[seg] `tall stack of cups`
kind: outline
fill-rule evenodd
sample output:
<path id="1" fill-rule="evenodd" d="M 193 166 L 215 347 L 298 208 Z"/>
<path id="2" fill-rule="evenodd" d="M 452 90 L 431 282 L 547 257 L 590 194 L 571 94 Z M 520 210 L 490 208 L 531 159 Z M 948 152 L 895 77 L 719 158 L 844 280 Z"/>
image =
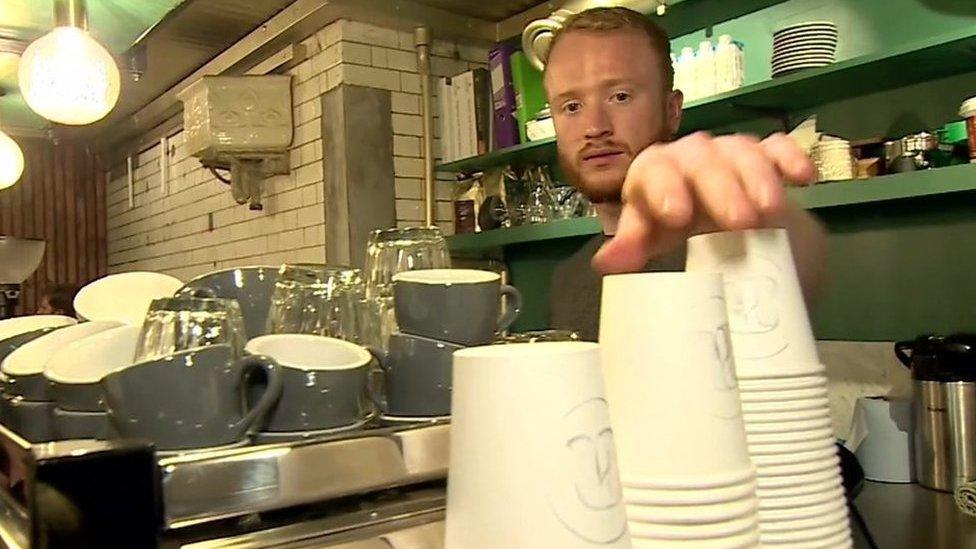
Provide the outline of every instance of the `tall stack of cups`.
<path id="1" fill-rule="evenodd" d="M 734 369 L 721 277 L 717 274 L 655 273 L 604 277 L 600 339 L 611 421 L 616 438 L 624 500 L 634 548 L 688 547 L 717 549 L 757 547 L 759 540 L 755 470 L 749 458 Z"/>
<path id="2" fill-rule="evenodd" d="M 829 413 L 825 369 L 819 361 L 786 231 L 780 228 L 700 235 L 688 240 L 687 271 L 702 273 L 721 273 L 724 283 L 735 363 L 749 453 L 757 471 L 761 541 L 763 546 L 820 547 L 840 548 L 852 546 L 846 501 Z"/>

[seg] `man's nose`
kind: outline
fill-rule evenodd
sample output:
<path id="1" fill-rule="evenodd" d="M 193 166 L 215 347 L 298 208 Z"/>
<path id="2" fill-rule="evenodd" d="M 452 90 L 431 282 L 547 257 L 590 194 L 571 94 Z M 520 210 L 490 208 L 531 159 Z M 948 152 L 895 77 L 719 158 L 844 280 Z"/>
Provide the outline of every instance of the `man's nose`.
<path id="1" fill-rule="evenodd" d="M 587 138 L 592 139 L 600 138 L 609 136 L 613 134 L 613 128 L 609 117 L 605 109 L 601 106 L 596 106 L 598 107 L 587 109 L 585 124 L 586 131 L 585 134 Z"/>

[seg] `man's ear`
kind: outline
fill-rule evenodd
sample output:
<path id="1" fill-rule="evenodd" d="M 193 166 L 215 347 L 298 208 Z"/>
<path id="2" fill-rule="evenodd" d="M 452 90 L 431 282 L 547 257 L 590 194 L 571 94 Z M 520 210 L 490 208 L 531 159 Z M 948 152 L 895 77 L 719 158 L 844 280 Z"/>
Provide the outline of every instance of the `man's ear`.
<path id="1" fill-rule="evenodd" d="M 673 90 L 668 93 L 667 106 L 667 124 L 670 136 L 676 135 L 680 126 L 683 110 L 683 93 L 679 90 Z"/>

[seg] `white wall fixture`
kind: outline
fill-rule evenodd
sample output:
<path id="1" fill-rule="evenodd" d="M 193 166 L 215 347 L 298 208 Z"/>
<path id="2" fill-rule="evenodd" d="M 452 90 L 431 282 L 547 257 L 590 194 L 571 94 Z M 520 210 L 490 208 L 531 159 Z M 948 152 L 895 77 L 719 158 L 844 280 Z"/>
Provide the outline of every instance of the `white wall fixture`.
<path id="1" fill-rule="evenodd" d="M 92 123 L 105 117 L 116 105 L 120 90 L 120 73 L 112 55 L 88 33 L 84 0 L 55 0 L 55 29 L 28 45 L 21 59 L 18 76 L 21 92 L 28 106 L 38 114 L 51 121 L 69 125 L 83 125 Z"/>
<path id="2" fill-rule="evenodd" d="M 22 150 L 16 142 L 4 132 L 0 131 L 0 190 L 8 188 L 17 183 L 21 177 L 24 169 L 24 158 Z"/>
<path id="3" fill-rule="evenodd" d="M 205 76 L 178 94 L 178 98 L 184 103 L 184 140 L 188 154 L 199 158 L 203 166 L 212 169 L 229 169 L 232 195 L 239 204 L 248 204 L 251 210 L 261 210 L 261 190 L 263 179 L 274 174 L 288 173 L 288 151 L 293 138 L 292 103 L 290 76 L 284 75 Z"/>

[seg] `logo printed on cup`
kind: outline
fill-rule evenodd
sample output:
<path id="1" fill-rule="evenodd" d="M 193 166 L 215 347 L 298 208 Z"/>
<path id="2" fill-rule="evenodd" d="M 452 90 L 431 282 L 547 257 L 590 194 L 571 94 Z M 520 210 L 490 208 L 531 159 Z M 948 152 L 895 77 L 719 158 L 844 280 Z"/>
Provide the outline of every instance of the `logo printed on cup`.
<path id="1" fill-rule="evenodd" d="M 561 524 L 575 536 L 590 543 L 609 544 L 616 542 L 627 533 L 626 515 L 620 512 L 622 492 L 616 458 L 613 432 L 610 426 L 607 402 L 604 398 L 594 397 L 581 402 L 564 414 L 560 431 L 563 448 L 557 468 L 568 468 L 572 473 L 573 482 L 571 487 L 560 484 L 551 486 L 550 509 Z M 572 489 L 574 496 L 569 498 L 556 495 Z M 553 443 L 560 443 L 558 435 L 552 439 Z"/>
<path id="2" fill-rule="evenodd" d="M 746 345 L 740 344 L 733 350 L 738 358 L 754 360 L 773 357 L 782 353 L 788 348 L 789 344 L 785 339 L 781 329 L 781 316 L 778 307 L 780 290 L 778 281 L 782 276 L 780 267 L 769 258 L 757 256 L 753 265 L 748 273 L 734 274 L 741 258 L 737 257 L 728 258 L 717 269 L 724 273 L 725 291 L 729 306 L 729 325 L 731 332 L 740 338 L 736 341 L 749 341 Z"/>

